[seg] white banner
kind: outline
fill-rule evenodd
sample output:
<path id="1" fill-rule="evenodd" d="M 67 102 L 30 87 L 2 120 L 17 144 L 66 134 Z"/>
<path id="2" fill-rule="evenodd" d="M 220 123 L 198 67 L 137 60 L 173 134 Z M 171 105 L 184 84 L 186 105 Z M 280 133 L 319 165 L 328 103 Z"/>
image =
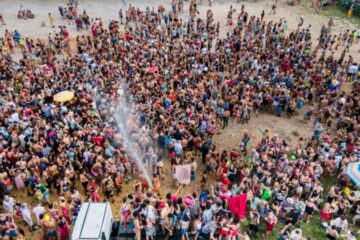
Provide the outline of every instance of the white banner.
<path id="1" fill-rule="evenodd" d="M 191 171 L 191 165 L 189 164 L 185 165 L 177 165 L 175 168 L 175 177 L 179 182 L 181 184 L 188 184 L 190 183 Z"/>

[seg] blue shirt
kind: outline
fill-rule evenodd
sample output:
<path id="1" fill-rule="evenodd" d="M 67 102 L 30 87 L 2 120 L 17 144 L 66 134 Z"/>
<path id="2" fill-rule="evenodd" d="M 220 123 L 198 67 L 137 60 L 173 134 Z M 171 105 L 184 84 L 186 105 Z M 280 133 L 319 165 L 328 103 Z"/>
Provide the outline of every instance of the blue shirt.
<path id="1" fill-rule="evenodd" d="M 181 155 L 183 151 L 181 143 L 178 141 L 174 144 L 174 150 L 176 154 L 177 155 Z"/>
<path id="2" fill-rule="evenodd" d="M 224 108 L 222 107 L 218 107 L 217 109 L 217 113 L 219 116 L 223 116 L 224 112 Z"/>
<path id="3" fill-rule="evenodd" d="M 204 211 L 202 215 L 202 216 L 204 223 L 205 224 L 211 222 L 213 216 L 212 214 L 212 210 L 210 209 L 208 209 Z"/>

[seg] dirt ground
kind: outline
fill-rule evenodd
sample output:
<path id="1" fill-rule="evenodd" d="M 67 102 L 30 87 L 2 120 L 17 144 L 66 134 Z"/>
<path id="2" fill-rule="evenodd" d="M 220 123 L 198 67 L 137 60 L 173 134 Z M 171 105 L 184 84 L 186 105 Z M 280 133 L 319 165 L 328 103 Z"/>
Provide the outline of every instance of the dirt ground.
<path id="1" fill-rule="evenodd" d="M 17 29 L 22 35 L 34 38 L 46 39 L 48 34 L 53 34 L 54 29 L 49 26 L 48 13 L 51 12 L 56 18 L 56 25 L 66 25 L 70 31 L 70 36 L 74 37 L 78 34 L 89 34 L 85 31 L 77 32 L 74 25 L 68 26 L 66 22 L 61 20 L 58 9 L 58 5 L 67 3 L 66 1 L 44 0 L 0 0 L 0 13 L 2 13 L 7 24 L 6 26 L 0 26 L 0 36 L 2 36 L 6 28 L 11 31 Z M 248 124 L 243 125 L 239 124 L 233 125 L 231 122 L 229 127 L 221 131 L 220 135 L 215 135 L 213 140 L 219 150 L 229 150 L 239 147 L 241 137 L 244 129 L 249 130 L 251 137 L 251 146 L 257 143 L 261 136 L 261 130 L 269 129 L 272 132 L 278 134 L 281 139 L 285 139 L 292 147 L 300 136 L 308 138 L 312 135 L 312 124 L 302 121 L 303 113 L 300 113 L 296 116 L 290 119 L 285 117 L 279 118 L 271 113 L 260 113 L 259 117 L 252 116 Z M 320 15 L 316 15 L 308 12 L 306 7 L 294 7 L 288 6 L 284 0 L 279 1 L 276 15 L 269 15 L 270 7 L 273 2 L 272 0 L 260 0 L 256 3 L 249 1 L 242 1 L 238 5 L 235 0 L 228 1 L 222 0 L 214 0 L 212 9 L 215 17 L 215 21 L 221 21 L 221 35 L 225 35 L 230 28 L 225 26 L 227 12 L 231 4 L 236 9 L 240 10 L 241 4 L 245 4 L 245 10 L 252 15 L 254 14 L 259 16 L 264 9 L 266 13 L 265 20 L 278 20 L 283 17 L 288 21 L 289 31 L 296 28 L 299 20 L 299 17 L 303 15 L 305 20 L 305 25 L 312 24 L 312 32 L 317 36 L 322 25 L 327 23 L 328 18 Z M 121 0 L 103 0 L 99 1 L 91 0 L 79 0 L 79 11 L 85 9 L 91 18 L 100 17 L 107 23 L 111 19 L 118 19 L 118 9 L 125 6 Z M 144 1 L 132 0 L 127 0 L 126 3 L 138 6 L 143 9 L 147 6 L 157 6 L 162 3 L 169 10 L 170 4 L 170 0 L 148 0 Z M 170 191 L 174 192 L 176 188 L 173 183 L 169 168 L 168 162 L 165 166 L 166 176 L 162 183 L 161 193 L 164 195 Z M 132 192 L 133 180 L 125 186 L 124 193 L 115 197 L 115 201 L 112 205 L 115 217 L 119 216 L 120 203 L 123 195 Z M 21 3 L 25 9 L 30 9 L 35 15 L 35 19 L 27 20 L 19 20 L 16 15 Z M 354 25 L 347 20 L 335 19 L 335 24 L 334 31 L 339 32 L 348 29 L 356 29 Z M 189 193 L 198 189 L 203 166 L 200 166 L 197 172 L 196 183 L 182 188 L 180 193 Z M 35 198 L 27 196 L 26 192 L 15 191 L 16 199 L 22 201 L 26 201 L 33 207 L 36 203 Z M 202 4 L 198 4 L 201 17 L 205 17 L 206 12 L 209 8 L 207 4 L 207 0 L 202 0 Z M 351 49 L 351 54 L 357 63 L 360 59 L 360 55 L 358 52 L 359 46 L 353 46 Z M 188 18 L 188 2 L 185 2 L 185 13 L 181 16 L 184 19 Z M 31 235 L 28 239 L 39 239 L 39 230 Z M 51 200 L 56 202 L 56 194 L 51 194 Z M 47 27 L 41 27 L 42 22 L 46 23 Z M 19 225 L 23 226 L 22 222 L 18 221 Z M 337 54 L 339 54 L 342 49 L 340 49 Z M 20 56 L 17 52 L 17 58 Z"/>
<path id="2" fill-rule="evenodd" d="M 67 1 L 63 0 L 0 0 L 1 7 L 0 12 L 2 13 L 7 25 L 3 26 L 0 25 L 0 37 L 6 29 L 12 31 L 16 29 L 25 36 L 35 38 L 46 39 L 48 34 L 52 34 L 59 29 L 51 28 L 49 24 L 48 13 L 52 13 L 55 18 L 55 25 L 66 25 L 70 32 L 70 37 L 74 38 L 79 34 L 87 34 L 90 32 L 85 30 L 77 32 L 75 25 L 68 26 L 67 21 L 62 21 L 58 10 L 59 5 L 65 5 Z M 213 0 L 213 5 L 211 8 L 214 13 L 214 20 L 221 23 L 220 35 L 225 36 L 227 31 L 232 29 L 226 25 L 226 18 L 230 4 L 239 12 L 242 4 L 245 4 L 245 9 L 251 15 L 255 15 L 259 16 L 264 9 L 266 14 L 265 19 L 267 21 L 272 20 L 277 21 L 282 18 L 286 19 L 288 23 L 288 32 L 297 28 L 300 16 L 304 16 L 304 26 L 312 25 L 311 28 L 314 35 L 313 39 L 315 43 L 318 36 L 322 25 L 327 23 L 329 18 L 320 14 L 316 14 L 308 0 L 302 0 L 302 5 L 297 7 L 289 6 L 286 0 L 278 0 L 278 7 L 275 15 L 269 15 L 270 10 L 273 0 L 259 0 L 256 2 L 252 0 L 242 0 L 238 4 L 236 0 Z M 157 6 L 162 5 L 168 10 L 170 7 L 171 0 L 148 0 L 144 1 L 136 0 L 78 0 L 79 4 L 79 11 L 86 10 L 90 18 L 101 17 L 106 24 L 110 20 L 119 18 L 118 12 L 120 8 L 126 9 L 130 4 L 144 10 L 148 6 L 157 8 Z M 344 32 L 347 29 L 357 29 L 356 25 L 347 19 L 341 19 L 334 16 L 335 24 L 333 30 L 336 33 Z M 21 4 L 24 9 L 30 9 L 35 15 L 34 19 L 23 20 L 17 19 L 17 13 Z M 208 0 L 198 0 L 199 4 L 200 17 L 205 18 L 206 12 L 210 8 L 208 5 Z M 353 57 L 355 62 L 360 62 L 360 48 L 357 44 L 350 48 L 350 53 Z M 189 2 L 185 0 L 184 14 L 180 17 L 186 20 L 189 16 L 188 12 Z M 343 48 L 339 48 L 339 50 L 335 51 L 335 56 L 339 56 Z M 45 23 L 46 27 L 41 27 L 42 23 Z M 235 12 L 234 19 L 238 16 Z M 21 57 L 17 53 L 16 58 Z"/>

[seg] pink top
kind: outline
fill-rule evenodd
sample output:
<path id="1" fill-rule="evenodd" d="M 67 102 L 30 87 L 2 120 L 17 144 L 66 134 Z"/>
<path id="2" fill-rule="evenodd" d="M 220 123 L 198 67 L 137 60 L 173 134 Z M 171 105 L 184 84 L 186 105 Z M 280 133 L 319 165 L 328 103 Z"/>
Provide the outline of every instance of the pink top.
<path id="1" fill-rule="evenodd" d="M 69 233 L 69 229 L 67 224 L 63 224 L 62 227 L 60 225 L 57 229 L 57 230 L 60 234 L 60 239 L 68 239 L 70 237 Z"/>
<path id="2" fill-rule="evenodd" d="M 172 203 L 173 202 L 178 200 L 176 199 L 178 199 L 176 195 L 172 195 L 171 198 Z"/>

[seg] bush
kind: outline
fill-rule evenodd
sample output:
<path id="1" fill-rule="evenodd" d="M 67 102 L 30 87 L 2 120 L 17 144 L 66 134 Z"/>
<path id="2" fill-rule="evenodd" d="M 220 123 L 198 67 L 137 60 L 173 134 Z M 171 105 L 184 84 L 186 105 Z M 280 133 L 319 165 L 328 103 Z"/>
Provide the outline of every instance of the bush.
<path id="1" fill-rule="evenodd" d="M 352 4 L 352 0 L 338 0 L 338 4 L 343 10 L 347 12 L 350 8 Z M 360 3 L 356 3 L 353 10 L 353 15 L 360 16 Z"/>
<path id="2" fill-rule="evenodd" d="M 360 16 L 360 4 L 356 4 L 354 7 L 354 15 Z"/>

